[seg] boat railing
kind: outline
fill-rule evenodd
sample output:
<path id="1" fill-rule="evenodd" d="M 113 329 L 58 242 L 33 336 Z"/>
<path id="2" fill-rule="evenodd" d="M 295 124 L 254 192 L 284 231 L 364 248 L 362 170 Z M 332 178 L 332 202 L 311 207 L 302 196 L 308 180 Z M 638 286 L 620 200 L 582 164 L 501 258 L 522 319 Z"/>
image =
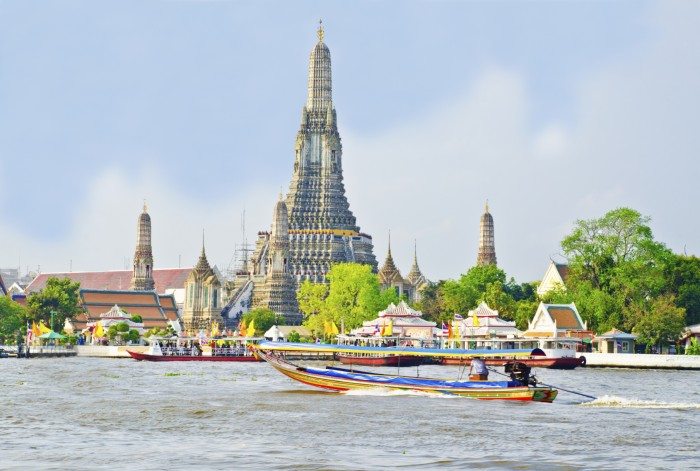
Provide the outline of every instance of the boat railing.
<path id="1" fill-rule="evenodd" d="M 251 353 L 244 347 L 217 347 L 212 349 L 212 356 L 247 356 Z"/>

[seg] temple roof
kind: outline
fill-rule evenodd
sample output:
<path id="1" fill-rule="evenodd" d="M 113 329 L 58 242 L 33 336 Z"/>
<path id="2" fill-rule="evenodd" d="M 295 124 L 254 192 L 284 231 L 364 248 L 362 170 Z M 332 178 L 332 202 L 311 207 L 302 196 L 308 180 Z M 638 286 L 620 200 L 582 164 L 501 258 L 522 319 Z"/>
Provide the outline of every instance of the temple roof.
<path id="1" fill-rule="evenodd" d="M 421 282 L 425 282 L 426 280 L 424 276 L 421 272 L 417 260 L 417 250 L 415 242 L 414 244 L 414 256 L 413 263 L 411 267 L 410 271 L 406 278 L 411 284 L 416 285 Z"/>
<path id="2" fill-rule="evenodd" d="M 62 279 L 67 278 L 80 283 L 81 288 L 88 289 L 115 290 L 124 290 L 130 287 L 133 274 L 132 270 L 118 270 L 114 271 L 76 272 L 66 272 L 44 273 L 40 274 L 27 286 L 26 290 L 27 294 L 40 291 L 45 287 L 48 279 L 53 277 Z M 152 273 L 155 283 L 155 290 L 159 293 L 165 293 L 166 290 L 173 289 L 184 289 L 185 282 L 192 268 L 176 268 L 172 269 L 154 269 Z"/>
<path id="3" fill-rule="evenodd" d="M 399 281 L 403 281 L 403 277 L 401 276 L 400 272 L 394 263 L 391 251 L 391 245 L 390 234 L 389 239 L 387 256 L 382 266 L 379 271 L 379 275 L 380 279 L 383 283 L 387 283 Z"/>
<path id="4" fill-rule="evenodd" d="M 141 315 L 145 328 L 157 327 L 161 328 L 167 326 L 169 321 L 177 318 L 172 318 L 161 303 L 161 296 L 151 291 L 111 290 L 100 290 L 80 289 L 80 296 L 81 304 L 85 312 L 76 316 L 73 323 L 78 328 L 83 328 L 89 322 L 100 319 L 104 313 L 118 305 L 121 310 L 133 315 Z M 163 298 L 172 298 L 167 295 Z"/>

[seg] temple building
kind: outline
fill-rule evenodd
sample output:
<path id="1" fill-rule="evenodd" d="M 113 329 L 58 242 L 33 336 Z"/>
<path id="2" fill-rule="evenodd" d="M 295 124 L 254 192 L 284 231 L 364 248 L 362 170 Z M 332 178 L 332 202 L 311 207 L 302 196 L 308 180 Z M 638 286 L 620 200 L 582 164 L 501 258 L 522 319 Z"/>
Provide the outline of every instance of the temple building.
<path id="1" fill-rule="evenodd" d="M 413 264 L 407 277 L 403 277 L 394 262 L 391 251 L 391 241 L 389 236 L 388 252 L 385 260 L 378 273 L 379 278 L 382 289 L 394 288 L 400 297 L 405 296 L 408 301 L 413 303 L 421 299 L 421 290 L 428 286 L 429 282 L 421 272 L 417 260 L 417 253 L 415 244 L 414 246 L 414 257 Z"/>
<path id="2" fill-rule="evenodd" d="M 215 271 L 208 262 L 203 243 L 201 253 L 197 264 L 191 271 L 185 283 L 185 300 L 182 315 L 183 328 L 190 333 L 203 329 L 210 329 L 213 321 L 218 323 L 221 321 L 222 297 L 221 281 Z"/>
<path id="3" fill-rule="evenodd" d="M 153 259 L 151 243 L 151 218 L 147 211 L 146 203 L 144 203 L 143 210 L 139 217 L 137 228 L 137 243 L 133 261 L 133 276 L 131 282 L 131 289 L 136 290 L 155 290 L 155 285 L 153 275 Z"/>
<path id="4" fill-rule="evenodd" d="M 360 231 L 345 194 L 342 169 L 342 146 L 337 124 L 337 116 L 332 99 L 331 58 L 329 49 L 324 42 L 324 29 L 319 25 L 318 40 L 310 55 L 306 104 L 302 110 L 300 128 L 296 136 L 293 174 L 286 199 L 286 204 L 289 214 L 290 270 L 297 280 L 324 281 L 331 264 L 339 262 L 355 262 L 369 264 L 376 270 L 377 264 L 373 251 L 372 238 Z"/>
<path id="5" fill-rule="evenodd" d="M 177 324 L 182 311 L 185 295 L 185 282 L 193 268 L 154 269 L 151 242 L 151 219 L 145 204 L 137 222 L 137 242 L 132 270 L 99 271 L 93 272 L 70 272 L 40 273 L 26 288 L 26 295 L 43 290 L 50 278 L 65 278 L 80 283 L 80 302 L 84 312 L 77 315 L 71 321 L 76 331 L 85 328 L 87 323 L 99 320 L 99 316 L 115 305 L 132 314 L 142 315 L 146 328 L 157 327 L 161 328 L 173 324 Z"/>
<path id="6" fill-rule="evenodd" d="M 537 288 L 537 294 L 541 297 L 553 290 L 566 290 L 566 285 L 565 285 L 569 275 L 569 268 L 567 264 L 556 263 L 551 260 L 543 278 Z"/>
<path id="7" fill-rule="evenodd" d="M 284 206 L 288 212 L 284 230 L 287 234 L 288 244 L 285 248 L 274 234 L 260 231 L 253 255 L 248 264 L 246 272 L 227 285 L 228 303 L 223 313 L 228 325 L 234 324 L 241 314 L 252 307 L 265 306 L 285 315 L 288 322 L 297 322 L 301 319 L 296 302 L 295 292 L 299 282 L 306 280 L 323 283 L 332 263 L 353 262 L 368 264 L 376 271 L 377 265 L 371 236 L 361 232 L 346 198 L 342 170 L 342 146 L 337 124 L 337 114 L 333 105 L 330 51 L 324 42 L 324 30 L 320 25 L 317 32 L 318 40 L 310 54 L 306 103 L 302 109 L 300 126 L 294 147 L 295 153 L 292 177 Z M 282 254 L 284 250 L 287 254 L 275 262 L 271 257 L 272 253 Z"/>
<path id="8" fill-rule="evenodd" d="M 480 231 L 479 246 L 477 258 L 477 265 L 497 265 L 494 236 L 494 223 L 493 218 L 489 211 L 488 201 L 485 206 L 484 214 L 481 216 L 480 225 Z"/>

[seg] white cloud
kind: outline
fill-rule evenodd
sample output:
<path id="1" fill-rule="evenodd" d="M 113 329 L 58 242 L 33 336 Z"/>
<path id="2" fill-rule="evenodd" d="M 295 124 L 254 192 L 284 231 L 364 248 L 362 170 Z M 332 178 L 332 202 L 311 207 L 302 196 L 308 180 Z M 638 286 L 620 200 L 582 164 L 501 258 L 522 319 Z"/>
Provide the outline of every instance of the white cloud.
<path id="1" fill-rule="evenodd" d="M 383 135 L 372 138 L 345 132 L 345 163 L 352 206 L 363 228 L 374 235 L 380 261 L 386 253 L 386 230 L 391 227 L 394 259 L 404 272 L 410 267 L 412 238 L 418 238 L 420 258 L 426 275 L 435 279 L 458 276 L 475 262 L 479 221 L 484 199 L 489 198 L 495 221 L 498 264 L 521 280 L 536 279 L 543 273 L 549 256 L 560 252 L 559 243 L 576 219 L 596 217 L 618 206 L 631 206 L 652 217 L 656 236 L 676 250 L 698 253 L 700 224 L 692 215 L 700 196 L 696 181 L 700 168 L 697 158 L 700 148 L 696 114 L 700 106 L 700 55 L 700 36 L 690 18 L 699 19 L 698 8 L 684 3 L 682 10 L 661 8 L 649 14 L 653 40 L 617 63 L 580 75 L 571 122 L 534 123 L 526 80 L 515 71 L 493 70 L 484 72 L 462 96 Z"/>
<path id="2" fill-rule="evenodd" d="M 130 179 L 119 169 L 110 169 L 93 179 L 84 202 L 76 207 L 70 222 L 71 230 L 63 239 L 48 242 L 34 238 L 29 234 L 18 233 L 5 221 L 0 222 L 2 253 L 1 266 L 16 266 L 18 256 L 34 270 L 39 262 L 43 271 L 68 271 L 72 261 L 73 271 L 106 270 L 123 269 L 125 264 L 130 267 L 136 240 L 136 225 L 145 197 L 152 220 L 154 260 L 156 268 L 177 267 L 180 255 L 182 267 L 195 265 L 201 248 L 202 228 L 206 231 L 206 247 L 209 261 L 225 270 L 233 255 L 234 245 L 241 242 L 240 220 L 243 207 L 247 208 L 248 234 L 269 227 L 278 190 L 273 187 L 240 188 L 238 192 L 227 199 L 204 201 L 187 198 L 176 183 L 164 180 L 156 169 L 145 169 L 137 179 Z"/>

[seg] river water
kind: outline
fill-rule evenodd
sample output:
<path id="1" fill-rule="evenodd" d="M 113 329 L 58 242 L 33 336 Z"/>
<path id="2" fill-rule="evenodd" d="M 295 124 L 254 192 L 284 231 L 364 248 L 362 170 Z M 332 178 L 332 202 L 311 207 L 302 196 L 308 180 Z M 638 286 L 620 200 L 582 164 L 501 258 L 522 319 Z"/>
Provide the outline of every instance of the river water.
<path id="1" fill-rule="evenodd" d="M 600 398 L 593 401 L 562 391 L 553 404 L 477 400 L 420 394 L 341 394 L 313 389 L 282 376 L 267 364 L 205 363 L 151 363 L 122 359 L 69 358 L 65 359 L 0 359 L 0 469 L 230 469 L 253 468 L 298 469 L 375 469 L 383 467 L 474 469 L 688 469 L 700 466 L 697 443 L 700 436 L 700 372 L 582 368 L 572 371 L 536 370 L 539 380 Z M 456 378 L 459 367 L 422 366 L 420 374 Z M 415 368 L 403 368 L 402 373 L 415 372 Z"/>

